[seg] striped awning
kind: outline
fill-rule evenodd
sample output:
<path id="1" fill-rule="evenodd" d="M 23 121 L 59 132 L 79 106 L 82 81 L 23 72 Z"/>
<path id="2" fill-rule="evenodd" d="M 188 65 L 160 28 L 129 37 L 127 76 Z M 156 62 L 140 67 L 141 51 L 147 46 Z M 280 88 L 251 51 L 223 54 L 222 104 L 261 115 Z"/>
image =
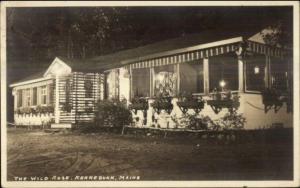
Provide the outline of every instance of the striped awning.
<path id="1" fill-rule="evenodd" d="M 240 46 L 242 44 L 239 42 L 235 43 L 225 45 L 219 46 L 218 46 L 211 48 L 203 49 L 194 51 L 186 52 L 180 54 L 176 54 L 167 56 L 144 60 L 144 61 L 135 62 L 126 66 L 126 68 L 136 69 L 143 68 L 147 68 L 167 65 L 172 64 L 183 63 L 188 62 L 219 55 L 228 53 L 236 51 Z M 264 54 L 272 56 L 282 57 L 284 53 L 282 49 L 267 46 L 267 45 L 262 44 L 250 41 L 247 41 L 247 51 L 253 52 L 255 53 Z"/>
<path id="2" fill-rule="evenodd" d="M 273 47 L 263 44 L 251 41 L 247 41 L 247 51 L 248 51 L 260 54 L 264 54 L 270 56 L 279 57 L 283 57 L 285 52 L 284 50 L 279 48 Z"/>
<path id="3" fill-rule="evenodd" d="M 226 45 L 210 48 L 182 53 L 180 54 L 176 54 L 164 57 L 160 57 L 143 61 L 138 62 L 128 65 L 129 67 L 128 68 L 134 69 L 143 68 L 147 68 L 166 65 L 173 64 L 188 62 L 198 60 L 209 57 L 227 53 L 235 51 L 238 47 L 240 43 L 235 43 L 237 44 L 232 44 Z"/>

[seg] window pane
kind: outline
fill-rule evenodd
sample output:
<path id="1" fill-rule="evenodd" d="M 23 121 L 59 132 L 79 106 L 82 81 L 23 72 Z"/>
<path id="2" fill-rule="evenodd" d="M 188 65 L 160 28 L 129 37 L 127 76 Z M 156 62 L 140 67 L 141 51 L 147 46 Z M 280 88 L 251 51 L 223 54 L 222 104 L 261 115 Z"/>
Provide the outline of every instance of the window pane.
<path id="1" fill-rule="evenodd" d="M 30 93 L 30 89 L 26 89 L 26 102 L 27 106 L 31 106 L 31 102 Z"/>
<path id="2" fill-rule="evenodd" d="M 175 69 L 175 65 L 165 65 L 167 66 L 163 66 L 155 67 L 154 70 L 155 73 L 154 78 L 154 96 L 158 96 L 162 95 L 167 96 L 167 95 L 172 96 L 176 95 L 177 85 L 177 77 Z"/>
<path id="3" fill-rule="evenodd" d="M 42 90 L 41 94 L 42 100 L 41 99 L 41 104 L 46 104 L 47 97 L 46 86 L 43 86 L 41 90 Z"/>
<path id="4" fill-rule="evenodd" d="M 210 91 L 214 90 L 214 88 L 221 90 L 220 82 L 223 81 L 225 82 L 225 86 L 223 86 L 223 89 L 234 90 L 238 90 L 238 60 L 236 54 L 232 53 L 228 53 L 228 54 L 217 56 L 211 57 L 209 60 L 209 89 Z"/>
<path id="5" fill-rule="evenodd" d="M 32 93 L 33 91 L 33 95 L 31 96 L 33 96 L 32 101 L 32 105 L 37 105 L 37 89 L 38 88 L 34 87 Z"/>
<path id="6" fill-rule="evenodd" d="M 149 97 L 150 95 L 150 69 L 148 68 L 145 68 L 141 69 L 133 69 L 132 72 L 132 86 L 133 90 L 132 90 L 134 98 L 135 97 Z"/>
<path id="7" fill-rule="evenodd" d="M 22 99 L 23 95 L 22 97 L 22 91 L 24 90 L 17 90 L 17 107 L 21 107 L 22 105 Z"/>
<path id="8" fill-rule="evenodd" d="M 288 83 L 288 63 L 286 60 L 278 58 L 273 57 L 272 59 L 271 57 L 270 68 L 271 76 L 271 80 L 272 88 L 275 88 L 276 90 L 283 91 L 287 91 Z"/>
<path id="9" fill-rule="evenodd" d="M 202 93 L 204 89 L 203 82 L 203 62 L 201 61 L 202 62 L 197 61 L 197 62 L 184 63 L 180 64 L 180 92 L 183 93 L 187 94 L 194 93 Z"/>
<path id="10" fill-rule="evenodd" d="M 260 91 L 264 90 L 265 86 L 265 80 L 264 82 L 265 74 L 266 59 L 264 55 L 254 54 L 253 56 L 249 57 L 246 61 L 246 90 L 251 91 Z"/>

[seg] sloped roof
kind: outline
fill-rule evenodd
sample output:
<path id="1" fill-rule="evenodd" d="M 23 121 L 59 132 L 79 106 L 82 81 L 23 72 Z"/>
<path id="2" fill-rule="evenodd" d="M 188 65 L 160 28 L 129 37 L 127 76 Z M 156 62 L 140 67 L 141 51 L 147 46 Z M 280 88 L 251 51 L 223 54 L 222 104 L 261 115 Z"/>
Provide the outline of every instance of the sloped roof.
<path id="1" fill-rule="evenodd" d="M 71 67 L 72 71 L 99 72 L 115 68 L 122 66 L 120 61 L 128 61 L 128 60 L 146 56 L 162 52 L 194 46 L 231 38 L 238 37 L 243 37 L 247 39 L 262 30 L 261 26 L 251 25 L 231 28 L 229 26 L 226 28 L 219 28 L 215 30 L 207 30 L 200 33 L 195 34 L 191 34 L 180 37 L 162 41 L 147 45 L 131 49 L 129 49 L 109 54 L 87 59 L 71 59 L 63 57 L 57 57 Z M 21 80 L 16 83 L 18 83 L 34 79 L 43 77 L 44 72 L 39 72 L 39 73 L 32 75 Z"/>
<path id="2" fill-rule="evenodd" d="M 24 82 L 31 80 L 33 80 L 43 78 L 44 71 L 41 71 L 34 74 L 31 74 L 31 75 L 21 79 L 11 84 L 14 84 Z"/>
<path id="3" fill-rule="evenodd" d="M 121 51 L 114 53 L 109 54 L 88 59 L 79 60 L 60 57 L 59 58 L 70 66 L 73 70 L 84 71 L 92 71 L 90 72 L 101 71 L 116 68 L 121 66 L 121 61 L 124 61 L 154 54 L 187 47 L 204 44 L 217 41 L 241 36 L 247 38 L 261 31 L 261 28 L 256 27 L 251 25 L 251 27 L 230 28 L 221 28 L 214 30 L 207 30 L 200 33 L 195 34 L 191 34 L 180 37 L 162 41 L 147 45 L 131 49 Z"/>

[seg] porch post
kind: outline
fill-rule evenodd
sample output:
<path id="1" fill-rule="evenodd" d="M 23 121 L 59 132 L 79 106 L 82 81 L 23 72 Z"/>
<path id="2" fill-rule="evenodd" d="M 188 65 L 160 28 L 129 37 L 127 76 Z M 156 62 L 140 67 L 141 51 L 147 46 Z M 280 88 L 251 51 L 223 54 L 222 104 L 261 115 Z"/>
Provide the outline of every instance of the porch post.
<path id="1" fill-rule="evenodd" d="M 204 84 L 204 91 L 205 95 L 208 95 L 209 93 L 209 62 L 208 58 L 204 58 L 203 61 L 203 68 Z"/>
<path id="2" fill-rule="evenodd" d="M 239 78 L 238 82 L 239 86 L 239 92 L 243 92 L 244 90 L 244 64 L 243 59 L 238 59 L 238 73 L 239 77 L 237 78 Z"/>
<path id="3" fill-rule="evenodd" d="M 14 87 L 13 89 L 14 103 L 14 109 L 15 111 L 18 107 L 17 104 L 18 100 L 21 100 L 17 98 L 20 97 L 18 95 L 18 89 L 17 91 Z"/>
<path id="4" fill-rule="evenodd" d="M 265 83 L 265 88 L 269 88 L 270 86 L 270 56 L 266 55 L 265 58 L 265 75 L 264 79 Z"/>
<path id="5" fill-rule="evenodd" d="M 56 77 L 55 82 L 56 80 L 55 89 L 55 123 L 59 123 L 59 118 L 60 114 L 59 107 L 59 77 L 57 74 Z"/>

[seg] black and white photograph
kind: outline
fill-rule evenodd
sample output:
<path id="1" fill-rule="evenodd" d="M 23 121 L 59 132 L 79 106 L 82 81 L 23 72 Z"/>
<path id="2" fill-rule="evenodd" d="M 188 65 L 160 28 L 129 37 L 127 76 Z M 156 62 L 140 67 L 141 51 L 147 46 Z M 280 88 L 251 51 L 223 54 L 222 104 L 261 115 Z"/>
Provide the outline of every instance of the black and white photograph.
<path id="1" fill-rule="evenodd" d="M 279 186 L 284 187 L 299 186 L 299 67 L 299 2 L 288 1 L 247 3 L 243 1 L 228 2 L 81 2 L 62 1 L 58 2 L 1 2 L 1 174 L 2 187 L 44 186 L 51 187 L 65 186 L 69 187 L 88 186 L 92 187 L 145 186 L 199 187 L 204 186 Z"/>

